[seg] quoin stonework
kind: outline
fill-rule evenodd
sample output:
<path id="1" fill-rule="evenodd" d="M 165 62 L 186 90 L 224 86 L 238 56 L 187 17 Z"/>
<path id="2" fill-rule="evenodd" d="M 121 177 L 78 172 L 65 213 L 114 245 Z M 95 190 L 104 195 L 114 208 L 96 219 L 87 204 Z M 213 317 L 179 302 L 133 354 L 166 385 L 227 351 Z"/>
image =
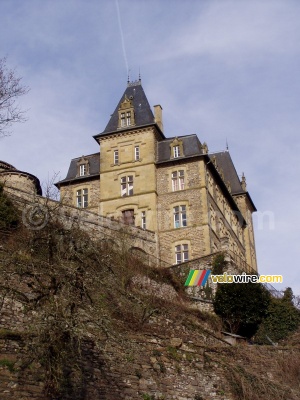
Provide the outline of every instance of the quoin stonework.
<path id="1" fill-rule="evenodd" d="M 206 143 L 200 141 L 196 134 L 173 137 L 165 135 L 163 127 L 162 108 L 159 104 L 152 111 L 139 79 L 128 84 L 104 130 L 93 137 L 101 151 L 81 156 L 72 160 L 66 178 L 56 183 L 61 195 L 61 202 L 69 206 L 90 211 L 111 220 L 147 231 L 153 232 L 157 241 L 154 256 L 170 265 L 179 264 L 221 251 L 225 241 L 228 249 L 253 270 L 257 270 L 252 214 L 256 209 L 246 187 L 246 180 L 243 174 L 240 180 L 228 150 L 211 154 Z"/>

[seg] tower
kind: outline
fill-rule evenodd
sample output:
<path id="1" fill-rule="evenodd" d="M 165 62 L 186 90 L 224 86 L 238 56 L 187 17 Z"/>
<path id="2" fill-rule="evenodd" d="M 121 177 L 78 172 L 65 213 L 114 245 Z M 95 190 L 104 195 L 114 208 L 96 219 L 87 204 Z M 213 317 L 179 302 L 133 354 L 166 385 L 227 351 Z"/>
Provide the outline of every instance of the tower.
<path id="1" fill-rule="evenodd" d="M 101 215 L 113 217 L 129 224 L 140 226 L 157 232 L 157 206 L 156 173 L 157 143 L 165 139 L 164 135 L 161 129 L 161 115 L 158 126 L 142 87 L 140 80 L 133 82 L 129 83 L 109 121 L 103 132 L 94 136 L 100 147 L 100 211 Z"/>
<path id="2" fill-rule="evenodd" d="M 157 240 L 157 257 L 169 264 L 178 264 L 223 250 L 225 245 L 235 258 L 257 269 L 252 219 L 252 213 L 256 210 L 245 184 L 245 180 L 240 181 L 228 150 L 216 153 L 209 153 L 207 143 L 201 143 L 196 134 L 172 137 L 165 137 L 163 129 L 162 106 L 155 105 L 153 114 L 140 80 L 133 82 L 129 82 L 104 130 L 94 137 L 100 148 L 100 152 L 72 159 L 66 178 L 56 184 L 60 188 L 62 201 L 73 206 L 87 209 L 118 221 L 155 232 Z"/>

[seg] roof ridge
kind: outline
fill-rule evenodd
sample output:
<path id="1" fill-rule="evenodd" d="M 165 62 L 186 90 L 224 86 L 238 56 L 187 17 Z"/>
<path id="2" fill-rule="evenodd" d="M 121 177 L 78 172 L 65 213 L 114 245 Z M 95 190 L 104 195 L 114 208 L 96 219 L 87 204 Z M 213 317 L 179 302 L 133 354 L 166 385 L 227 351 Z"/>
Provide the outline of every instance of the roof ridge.
<path id="1" fill-rule="evenodd" d="M 178 135 L 170 137 L 166 137 L 164 140 L 164 141 L 173 139 L 178 138 L 185 138 L 193 136 L 195 136 L 199 139 L 197 134 L 189 134 L 187 135 L 180 135 L 180 136 Z"/>
<path id="2" fill-rule="evenodd" d="M 215 154 L 225 153 L 229 153 L 230 156 L 229 150 L 222 150 L 218 151 L 214 151 L 210 152 L 209 150 L 208 155 Z"/>
<path id="3" fill-rule="evenodd" d="M 100 154 L 100 152 L 95 152 L 97 153 L 94 153 L 86 155 L 79 156 L 71 159 L 71 161 L 79 159 L 83 157 L 90 157 L 91 156 Z"/>

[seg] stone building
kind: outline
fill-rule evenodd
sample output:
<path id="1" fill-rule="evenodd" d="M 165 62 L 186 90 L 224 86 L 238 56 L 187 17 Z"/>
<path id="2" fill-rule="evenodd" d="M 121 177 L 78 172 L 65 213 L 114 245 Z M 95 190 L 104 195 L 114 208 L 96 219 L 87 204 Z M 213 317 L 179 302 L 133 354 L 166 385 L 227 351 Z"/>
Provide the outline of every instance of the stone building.
<path id="1" fill-rule="evenodd" d="M 4 161 L 0 161 L 0 182 L 6 186 L 7 188 L 16 189 L 24 192 L 33 194 L 42 195 L 42 191 L 39 179 L 33 175 L 27 172 L 21 171 L 16 168 L 12 165 Z"/>
<path id="2" fill-rule="evenodd" d="M 225 243 L 229 250 L 255 270 L 257 269 L 252 214 L 256 209 L 246 188 L 245 176 L 240 181 L 228 151 L 210 154 L 206 143 L 201 143 L 196 134 L 174 137 L 166 137 L 163 130 L 162 109 L 161 105 L 155 105 L 153 114 L 139 79 L 134 82 L 129 82 L 126 89 L 103 131 L 93 137 L 100 147 L 100 152 L 72 159 L 66 178 L 55 184 L 60 190 L 62 202 L 81 208 L 86 208 L 103 216 L 155 232 L 157 238 L 158 258 L 170 264 L 177 264 L 211 254 L 221 250 Z"/>

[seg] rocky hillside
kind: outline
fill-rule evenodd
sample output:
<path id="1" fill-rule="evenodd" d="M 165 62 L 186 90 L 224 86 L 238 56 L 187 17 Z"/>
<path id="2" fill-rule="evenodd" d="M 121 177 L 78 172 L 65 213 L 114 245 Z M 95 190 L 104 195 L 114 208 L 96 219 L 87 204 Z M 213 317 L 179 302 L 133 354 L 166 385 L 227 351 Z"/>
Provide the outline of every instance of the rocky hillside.
<path id="1" fill-rule="evenodd" d="M 193 309 L 183 290 L 183 283 L 168 270 L 158 270 L 145 266 L 141 260 L 129 252 L 126 236 L 120 231 L 117 244 L 110 240 L 97 241 L 83 232 L 75 225 L 67 230 L 58 220 L 52 217 L 42 230 L 29 230 L 20 223 L 0 232 L 0 294 L 1 316 L 0 343 L 0 398 L 22 400 L 32 399 L 113 400 L 124 399 L 159 400 L 208 400 L 212 399 L 227 400 L 280 400 L 295 400 L 300 398 L 300 369 L 299 344 L 296 340 L 281 347 L 243 345 L 232 347 L 221 339 L 220 332 L 221 326 L 216 316 Z"/>

